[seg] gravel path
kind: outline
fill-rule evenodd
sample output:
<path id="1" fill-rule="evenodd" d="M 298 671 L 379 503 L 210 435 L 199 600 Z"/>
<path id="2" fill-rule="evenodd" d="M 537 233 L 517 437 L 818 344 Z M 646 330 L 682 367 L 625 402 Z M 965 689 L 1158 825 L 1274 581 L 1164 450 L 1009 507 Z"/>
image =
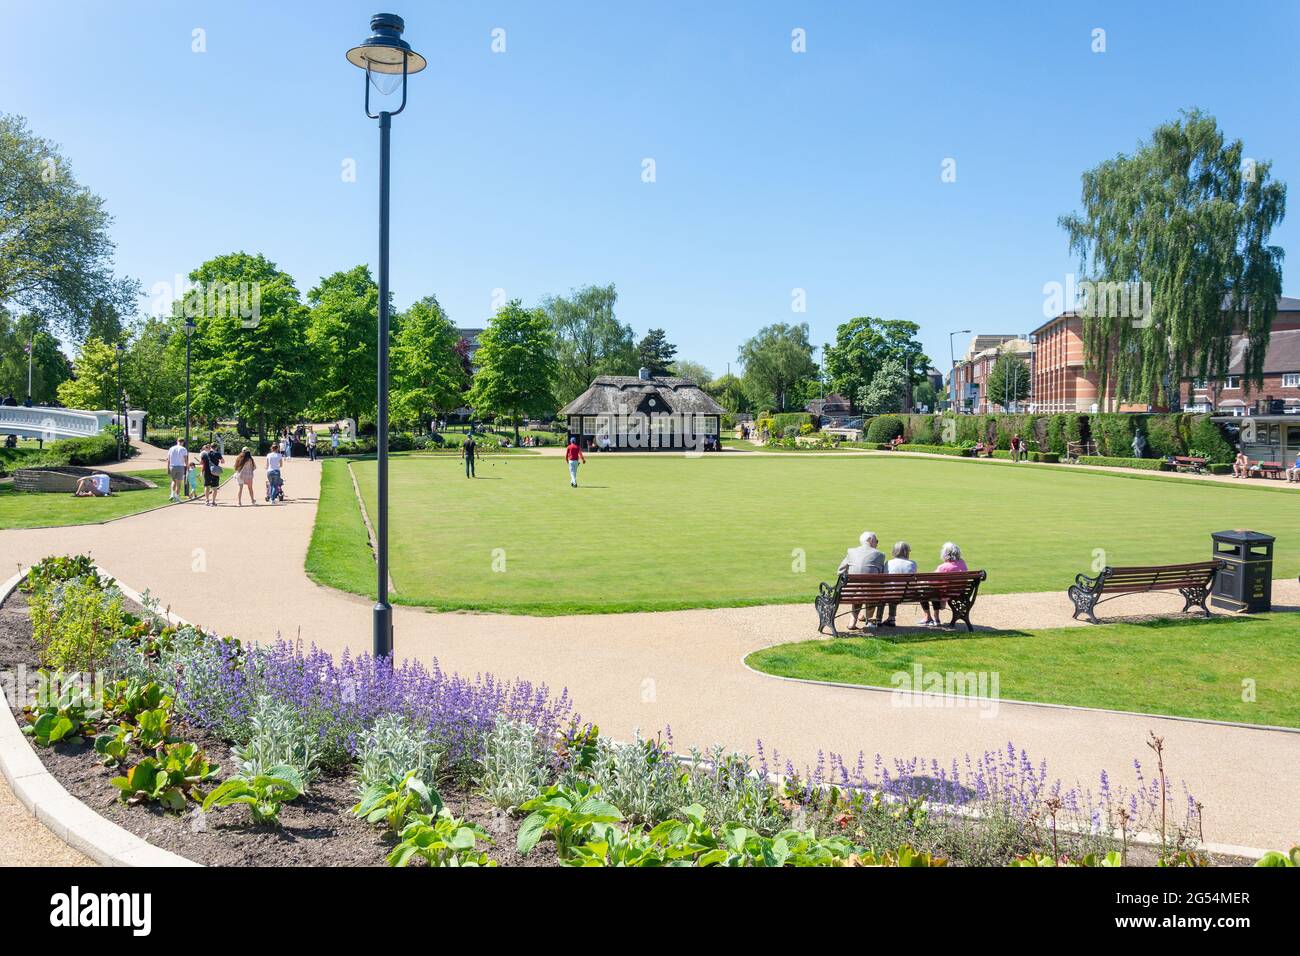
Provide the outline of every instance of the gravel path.
<path id="1" fill-rule="evenodd" d="M 1283 848 L 1300 839 L 1300 734 L 1156 718 L 1002 703 L 996 710 L 895 706 L 887 693 L 799 684 L 752 673 L 740 664 L 747 652 L 771 644 L 818 637 L 811 605 L 547 618 L 395 609 L 397 655 L 438 660 L 447 669 L 527 678 L 569 690 L 583 715 L 617 738 L 670 726 L 678 749 L 718 742 L 752 752 L 756 738 L 800 765 L 816 762 L 819 752 L 937 758 L 941 763 L 1013 743 L 1036 760 L 1047 759 L 1050 776 L 1094 786 L 1103 768 L 1115 783 L 1131 784 L 1133 759 L 1148 763 L 1147 731 L 1164 736 L 1170 775 L 1203 802 L 1207 842 Z M 91 551 L 104 568 L 138 590 L 148 589 L 185 618 L 249 639 L 300 638 L 335 652 L 369 649 L 372 601 L 316 586 L 302 573 L 319 491 L 319 465 L 297 459 L 287 464 L 286 485 L 294 497 L 283 505 L 234 508 L 232 489 L 222 489 L 223 506 L 213 510 L 195 502 L 131 517 L 106 526 L 0 531 L 0 551 L 8 562 L 29 563 L 47 554 Z M 980 597 L 973 617 L 983 627 L 1038 628 L 1073 625 L 1064 592 Z M 1122 611 L 1132 614 L 1176 612 L 1183 602 L 1174 595 L 1127 599 Z M 1274 585 L 1277 604 L 1300 608 L 1300 584 L 1281 580 Z"/>

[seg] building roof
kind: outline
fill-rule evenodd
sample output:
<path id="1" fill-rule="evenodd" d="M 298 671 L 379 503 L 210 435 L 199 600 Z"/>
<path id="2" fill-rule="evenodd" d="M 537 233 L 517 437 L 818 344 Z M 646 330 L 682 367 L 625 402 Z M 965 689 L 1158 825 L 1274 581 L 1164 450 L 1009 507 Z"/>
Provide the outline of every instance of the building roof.
<path id="1" fill-rule="evenodd" d="M 594 415 L 609 414 L 630 416 L 642 412 L 643 403 L 666 413 L 718 415 L 725 414 L 725 409 L 691 380 L 674 377 L 652 377 L 644 380 L 636 376 L 602 376 L 595 379 L 587 389 L 560 410 L 560 415 Z"/>
<path id="2" fill-rule="evenodd" d="M 1300 312 L 1300 298 L 1284 296 L 1278 296 L 1277 301 L 1277 313 Z M 1058 315 L 1046 321 L 1033 330 L 1032 334 L 1036 334 L 1048 327 L 1064 319 L 1082 317 L 1081 313 L 1073 309 L 1067 309 Z M 1226 309 L 1230 302 L 1230 298 L 1225 295 L 1222 306 Z"/>
<path id="3" fill-rule="evenodd" d="M 1275 331 L 1271 333 L 1264 364 L 1264 374 L 1276 374 L 1290 372 L 1300 372 L 1300 329 Z M 1245 336 L 1233 336 L 1228 369 L 1230 374 L 1245 374 L 1245 356 L 1249 342 Z"/>

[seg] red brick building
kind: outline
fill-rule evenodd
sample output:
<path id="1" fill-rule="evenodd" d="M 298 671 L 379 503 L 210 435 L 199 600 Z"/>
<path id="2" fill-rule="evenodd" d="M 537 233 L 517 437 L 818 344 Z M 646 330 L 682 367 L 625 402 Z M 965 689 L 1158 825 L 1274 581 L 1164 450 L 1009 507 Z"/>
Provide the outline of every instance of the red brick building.
<path id="1" fill-rule="evenodd" d="M 1000 354 L 1007 351 L 1016 352 L 1028 359 L 1033 347 L 1027 339 L 1014 335 L 985 335 L 974 336 L 965 355 L 954 364 L 950 379 L 950 394 L 955 396 L 955 407 L 960 411 L 978 414 L 1002 411 L 1002 397 L 988 394 L 987 381 Z"/>

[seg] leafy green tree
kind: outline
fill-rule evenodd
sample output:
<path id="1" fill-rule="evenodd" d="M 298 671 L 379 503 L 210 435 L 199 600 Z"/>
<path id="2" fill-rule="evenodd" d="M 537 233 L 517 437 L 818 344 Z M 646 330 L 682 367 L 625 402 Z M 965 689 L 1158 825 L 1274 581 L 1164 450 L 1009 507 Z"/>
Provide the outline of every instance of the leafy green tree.
<path id="1" fill-rule="evenodd" d="M 393 349 L 393 412 L 395 420 L 413 423 L 426 421 L 431 414 L 448 412 L 460 406 L 469 379 L 457 349 L 460 336 L 443 311 L 435 296 L 430 295 L 412 304 L 399 318 Z"/>
<path id="2" fill-rule="evenodd" d="M 83 342 L 73 362 L 72 378 L 60 384 L 57 390 L 58 401 L 67 408 L 98 410 L 112 410 L 117 408 L 118 359 L 115 347 L 91 336 Z"/>
<path id="3" fill-rule="evenodd" d="M 713 378 L 712 372 L 701 363 L 688 360 L 677 360 L 673 366 L 673 374 L 678 377 L 689 380 L 705 390 Z"/>
<path id="4" fill-rule="evenodd" d="M 928 379 L 914 386 L 913 391 L 913 403 L 918 408 L 923 407 L 933 413 L 938 407 L 938 403 L 942 398 Z"/>
<path id="5" fill-rule="evenodd" d="M 87 319 L 85 333 L 86 337 L 93 337 L 113 346 L 125 338 L 125 329 L 120 312 L 112 303 L 99 298 L 95 302 Z"/>
<path id="6" fill-rule="evenodd" d="M 77 182 L 67 161 L 52 143 L 33 134 L 20 116 L 0 114 L 0 254 L 0 303 L 43 315 L 55 328 L 80 338 L 97 301 L 109 303 L 125 312 L 133 311 L 138 289 L 137 283 L 113 276 L 114 245 L 108 234 L 112 219 L 104 210 L 102 200 Z"/>
<path id="7" fill-rule="evenodd" d="M 21 402 L 28 394 L 28 356 L 30 347 L 32 399 L 35 403 L 49 403 L 57 400 L 57 387 L 72 376 L 71 364 L 61 350 L 58 339 L 49 332 L 44 321 L 32 314 L 16 318 L 0 308 L 0 395 L 13 396 Z"/>
<path id="8" fill-rule="evenodd" d="M 672 368 L 677 349 L 675 345 L 668 343 L 664 329 L 650 329 L 637 345 L 637 359 L 639 366 L 648 369 L 653 376 L 667 376 L 673 374 Z"/>
<path id="9" fill-rule="evenodd" d="M 180 320 L 170 317 L 150 317 L 134 326 L 127 341 L 123 362 L 123 380 L 132 407 L 147 410 L 151 421 L 175 421 L 184 419 L 184 334 Z"/>
<path id="10" fill-rule="evenodd" d="M 893 357 L 884 359 L 869 382 L 858 390 L 855 401 L 864 413 L 874 415 L 900 412 L 904 410 L 909 382 L 907 370 L 903 363 Z"/>
<path id="11" fill-rule="evenodd" d="M 742 380 L 729 372 L 714 379 L 702 387 L 729 412 L 747 412 L 751 410 L 752 405 L 744 389 Z"/>
<path id="12" fill-rule="evenodd" d="M 769 405 L 777 411 L 785 411 L 802 403 L 808 381 L 816 381 L 819 371 L 812 357 L 814 348 L 809 341 L 808 324 L 790 325 L 778 323 L 765 327 L 740 347 L 739 358 L 744 367 L 743 387 L 754 405 Z"/>
<path id="13" fill-rule="evenodd" d="M 257 315 L 249 317 L 231 306 L 208 308 L 212 296 L 207 296 L 193 336 L 192 386 L 194 414 L 212 419 L 231 414 L 257 423 L 259 437 L 265 441 L 269 428 L 296 418 L 311 398 L 311 384 L 317 373 L 307 338 L 308 315 L 292 278 L 263 256 L 237 252 L 211 258 L 189 274 L 189 279 L 205 291 L 242 283 L 257 297 Z M 191 312 L 190 301 L 184 307 Z"/>
<path id="14" fill-rule="evenodd" d="M 557 400 L 562 404 L 582 393 L 599 375 L 631 375 L 637 372 L 637 353 L 631 328 L 617 321 L 614 310 L 617 294 L 613 283 L 607 286 L 589 286 L 573 291 L 567 297 L 551 297 L 543 301 L 542 307 L 551 320 L 556 333 L 558 372 L 555 387 Z"/>
<path id="15" fill-rule="evenodd" d="M 467 400 L 478 415 L 496 414 L 513 417 L 516 445 L 519 439 L 519 421 L 522 416 L 552 413 L 557 406 L 552 387 L 558 372 L 555 336 L 551 321 L 542 309 L 526 309 L 516 298 L 498 311 L 480 337 L 475 360 L 478 366 Z"/>
<path id="16" fill-rule="evenodd" d="M 1262 385 L 1263 365 L 1281 284 L 1282 248 L 1267 244 L 1271 230 L 1285 214 L 1286 185 L 1270 180 L 1270 162 L 1246 159 L 1240 139 L 1227 143 L 1214 117 L 1192 110 L 1174 122 L 1163 124 L 1131 155 L 1121 154 L 1082 174 L 1082 212 L 1059 219 L 1089 280 L 1133 290 L 1143 301 L 1140 309 L 1117 307 L 1114 296 L 1097 294 L 1085 306 L 1083 324 L 1086 362 L 1098 376 L 1100 393 L 1117 401 L 1162 402 L 1185 377 L 1220 378 L 1229 370 L 1233 333 L 1243 333 L 1247 344 L 1244 359 L 1247 382 Z"/>
<path id="17" fill-rule="evenodd" d="M 856 317 L 838 326 L 835 344 L 826 346 L 824 354 L 826 374 L 832 389 L 853 399 L 871 382 L 885 360 L 893 359 L 911 370 L 913 383 L 918 384 L 925 380 L 925 372 L 930 363 L 918 339 L 919 327 L 916 323 L 903 320 L 888 320 L 871 317 Z"/>
<path id="18" fill-rule="evenodd" d="M 1006 351 L 999 354 L 989 375 L 986 386 L 986 391 L 989 401 L 1001 405 L 1005 411 L 1011 402 L 1022 402 L 1030 396 L 1030 369 L 1027 361 L 1018 353 Z"/>
<path id="19" fill-rule="evenodd" d="M 378 288 L 367 265 L 359 266 L 324 277 L 306 296 L 311 310 L 307 327 L 307 340 L 315 357 L 315 382 L 311 411 L 318 417 L 327 419 L 344 417 L 360 420 L 363 415 L 373 415 L 377 404 Z"/>

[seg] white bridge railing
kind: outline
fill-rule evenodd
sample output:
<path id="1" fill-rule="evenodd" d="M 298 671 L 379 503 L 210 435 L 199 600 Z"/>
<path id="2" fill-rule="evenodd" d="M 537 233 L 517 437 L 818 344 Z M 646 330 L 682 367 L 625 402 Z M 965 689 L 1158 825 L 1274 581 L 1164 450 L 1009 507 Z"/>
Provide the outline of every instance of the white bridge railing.
<path id="1" fill-rule="evenodd" d="M 116 417 L 113 411 L 93 411 L 58 408 L 14 406 L 0 406 L 0 435 L 9 435 L 53 441 L 65 438 L 94 436 L 110 425 Z"/>

